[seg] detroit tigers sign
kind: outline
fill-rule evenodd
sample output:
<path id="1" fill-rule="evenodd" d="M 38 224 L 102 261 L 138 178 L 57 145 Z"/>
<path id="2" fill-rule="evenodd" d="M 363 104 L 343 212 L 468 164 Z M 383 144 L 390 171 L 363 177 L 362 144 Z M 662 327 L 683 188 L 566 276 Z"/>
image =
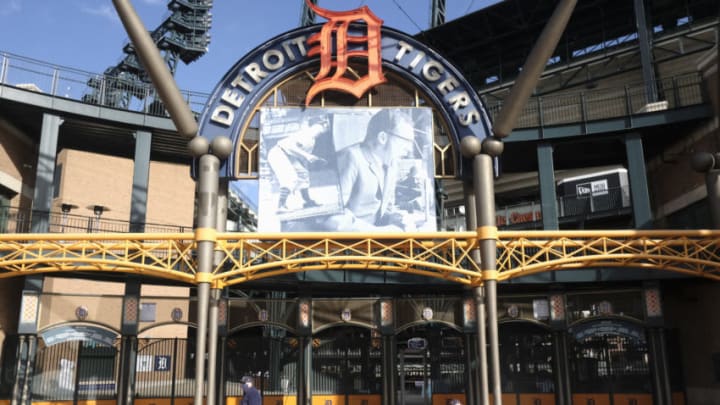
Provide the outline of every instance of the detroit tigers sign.
<path id="1" fill-rule="evenodd" d="M 314 81 L 304 100 L 306 106 L 320 93 L 327 90 L 343 91 L 358 96 L 386 80 L 383 72 L 393 72 L 409 82 L 437 106 L 437 111 L 448 124 L 451 140 L 457 146 L 463 137 L 471 136 L 483 139 L 490 135 L 490 123 L 486 112 L 477 94 L 454 66 L 433 50 L 409 35 L 380 25 L 382 21 L 368 11 L 350 13 L 360 19 L 345 18 L 340 21 L 329 12 L 320 8 L 318 14 L 329 19 L 328 23 L 297 29 L 283 34 L 268 41 L 241 58 L 226 74 L 213 91 L 200 120 L 200 135 L 211 140 L 218 136 L 227 136 L 235 143 L 236 151 L 223 165 L 220 171 L 222 177 L 233 179 L 250 177 L 240 163 L 241 147 L 238 140 L 250 125 L 256 111 L 274 88 L 299 72 L 317 69 Z M 359 58 L 367 62 L 367 74 L 353 81 L 348 73 L 347 62 L 351 58 Z M 464 172 L 458 146 L 456 149 L 456 173 L 460 176 Z"/>

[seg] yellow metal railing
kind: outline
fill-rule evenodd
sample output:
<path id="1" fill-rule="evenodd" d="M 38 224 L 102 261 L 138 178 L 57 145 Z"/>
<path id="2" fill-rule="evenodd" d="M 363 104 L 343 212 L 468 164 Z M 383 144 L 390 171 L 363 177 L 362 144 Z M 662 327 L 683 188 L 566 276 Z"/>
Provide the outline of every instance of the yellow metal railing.
<path id="1" fill-rule="evenodd" d="M 390 234 L 326 233 L 269 234 L 261 233 L 220 233 L 213 235 L 218 259 L 211 274 L 198 278 L 195 252 L 197 233 L 159 234 L 0 234 L 0 278 L 40 273 L 77 272 L 123 272 L 174 280 L 190 284 L 210 280 L 216 288 L 286 274 L 308 271 L 337 270 L 400 272 L 438 278 L 467 285 L 481 285 L 482 279 L 481 265 L 472 260 L 479 238 L 497 238 L 497 276 L 500 281 L 536 273 L 594 267 L 617 267 L 655 269 L 720 280 L 720 231 L 699 230 L 607 231 L 512 231 L 490 232 L 484 228 L 474 232 L 403 233 Z"/>
<path id="2" fill-rule="evenodd" d="M 624 230 L 603 230 L 599 231 L 554 231 L 500 232 L 498 244 L 498 269 L 502 269 L 499 279 L 503 280 L 540 272 L 592 267 L 619 267 L 663 270 L 720 280 L 720 231 L 698 230 L 652 230 L 646 231 Z"/>

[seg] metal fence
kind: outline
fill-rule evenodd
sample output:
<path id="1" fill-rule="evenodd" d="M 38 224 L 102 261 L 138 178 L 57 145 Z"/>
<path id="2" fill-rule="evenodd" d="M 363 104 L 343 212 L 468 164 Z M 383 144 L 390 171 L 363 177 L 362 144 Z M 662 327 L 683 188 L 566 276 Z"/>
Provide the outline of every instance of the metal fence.
<path id="1" fill-rule="evenodd" d="M 0 84 L 10 85 L 22 89 L 97 105 L 160 116 L 167 116 L 166 112 L 151 83 L 140 84 L 136 81 L 94 73 L 49 63 L 5 52 L 0 52 Z M 181 92 L 193 112 L 201 112 L 210 94 L 183 90 Z"/>
<path id="2" fill-rule="evenodd" d="M 611 187 L 600 192 L 585 194 L 575 194 L 556 197 L 558 218 L 586 218 L 591 216 L 614 215 L 620 210 L 631 207 L 630 190 L 628 185 L 619 187 Z M 536 229 L 542 227 L 541 201 L 539 200 L 525 201 L 510 205 L 498 207 L 496 211 L 496 220 L 499 228 L 515 227 L 513 225 L 537 223 Z M 523 225 L 523 229 L 528 227 Z"/>
<path id="3" fill-rule="evenodd" d="M 136 363 L 135 386 L 135 394 L 137 398 L 189 398 L 194 396 L 195 378 L 194 342 L 186 339 L 173 338 L 175 339 L 140 339 Z"/>
<path id="4" fill-rule="evenodd" d="M 32 233 L 33 223 L 48 223 L 48 232 L 53 233 L 120 233 L 137 232 L 160 233 L 177 233 L 192 232 L 192 227 L 162 224 L 144 223 L 132 223 L 128 221 L 109 219 L 104 219 L 100 217 L 74 215 L 69 213 L 26 210 L 10 207 L 0 206 L 0 233 Z"/>
<path id="5" fill-rule="evenodd" d="M 37 400 L 60 401 L 72 401 L 94 399 L 116 399 L 118 390 L 117 385 L 119 369 L 119 354 L 115 347 L 101 345 L 88 341 L 68 341 L 49 346 L 41 346 L 37 353 L 36 364 L 32 382 L 33 399 Z"/>
<path id="6" fill-rule="evenodd" d="M 673 109 L 702 103 L 707 100 L 702 90 L 702 77 L 699 71 L 657 80 L 655 87 L 640 83 L 616 88 L 608 88 L 530 98 L 518 121 L 517 128 L 526 128 L 559 125 L 622 117 L 660 110 Z M 27 90 L 88 103 L 164 117 L 166 113 L 151 83 L 140 85 L 134 81 L 61 66 L 0 51 L 0 84 L 10 85 Z M 202 111 L 209 97 L 208 93 L 181 91 L 193 112 Z M 502 107 L 502 100 L 491 100 L 484 97 L 490 116 L 495 117 Z M 658 101 L 652 101 L 648 94 L 658 94 Z"/>
<path id="7" fill-rule="evenodd" d="M 640 83 L 621 87 L 600 89 L 583 92 L 567 93 L 530 98 L 517 123 L 516 128 L 528 128 L 561 125 L 624 117 L 700 104 L 706 101 L 702 86 L 702 77 L 698 71 L 686 74 L 657 80 L 655 86 L 650 86 Z M 503 105 L 502 100 L 490 101 L 484 96 L 490 116 L 496 117 Z M 658 93 L 658 101 L 652 101 L 649 95 Z"/>

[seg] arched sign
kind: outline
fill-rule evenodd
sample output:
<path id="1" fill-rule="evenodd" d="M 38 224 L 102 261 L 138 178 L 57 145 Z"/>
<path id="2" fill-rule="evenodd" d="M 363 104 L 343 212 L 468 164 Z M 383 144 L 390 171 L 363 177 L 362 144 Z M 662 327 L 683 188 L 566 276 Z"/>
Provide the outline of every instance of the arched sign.
<path id="1" fill-rule="evenodd" d="M 313 45 L 307 41 L 320 35 L 322 24 L 291 31 L 274 38 L 250 52 L 233 66 L 215 88 L 200 119 L 200 135 L 211 141 L 218 136 L 225 136 L 233 140 L 236 150 L 222 166 L 220 172 L 221 177 L 233 179 L 249 177 L 238 171 L 238 157 L 239 139 L 249 125 L 254 113 L 272 89 L 294 74 L 320 64 L 321 57 L 310 51 Z M 433 50 L 410 36 L 398 31 L 383 27 L 381 31 L 380 50 L 382 69 L 395 73 L 410 83 L 430 99 L 449 126 L 450 137 L 455 146 L 456 174 L 461 175 L 469 169 L 463 170 L 459 147 L 460 139 L 471 136 L 483 139 L 490 136 L 490 123 L 485 109 L 476 92 L 453 65 Z M 363 37 L 366 33 L 366 26 L 359 24 L 348 26 L 347 36 Z M 347 42 L 348 52 L 361 52 L 367 44 Z"/>

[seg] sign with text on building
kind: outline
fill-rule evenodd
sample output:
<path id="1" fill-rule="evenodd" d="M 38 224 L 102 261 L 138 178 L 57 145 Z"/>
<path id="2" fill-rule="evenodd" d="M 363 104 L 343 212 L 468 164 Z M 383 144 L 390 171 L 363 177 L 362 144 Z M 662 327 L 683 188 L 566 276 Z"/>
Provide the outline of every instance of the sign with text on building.
<path id="1" fill-rule="evenodd" d="M 259 173 L 247 173 L 259 163 L 253 160 L 257 151 L 254 142 L 242 144 L 241 139 L 249 129 L 255 130 L 258 124 L 256 112 L 273 96 L 275 103 L 285 103 L 291 98 L 278 91 L 278 87 L 296 74 L 303 72 L 313 75 L 314 84 L 309 91 L 296 106 L 316 102 L 322 92 L 329 90 L 344 91 L 336 85 L 351 80 L 348 92 L 358 90 L 357 94 L 365 94 L 391 73 L 412 87 L 435 107 L 435 111 L 447 125 L 448 135 L 456 146 L 454 160 L 457 175 L 463 175 L 463 159 L 459 151 L 460 139 L 469 135 L 482 139 L 490 135 L 490 123 L 486 112 L 476 92 L 454 66 L 433 50 L 410 36 L 379 25 L 367 12 L 365 19 L 359 24 L 349 20 L 336 24 L 325 24 L 302 28 L 281 35 L 268 41 L 249 53 L 232 67 L 214 90 L 200 119 L 200 134 L 210 140 L 218 136 L 227 136 L 235 143 L 235 151 L 221 167 L 221 176 L 227 178 L 255 178 Z M 348 59 L 361 60 L 366 66 L 365 71 L 359 72 L 345 68 L 344 64 Z M 326 49 L 343 50 L 344 56 L 322 51 L 322 40 Z M 326 43 L 339 38 L 351 38 L 345 42 Z M 313 87 L 322 83 L 326 87 Z"/>
<path id="2" fill-rule="evenodd" d="M 80 341 L 91 342 L 103 346 L 113 346 L 119 336 L 112 331 L 92 326 L 84 325 L 67 325 L 46 330 L 40 333 L 46 345 L 49 346 L 69 341 Z"/>

